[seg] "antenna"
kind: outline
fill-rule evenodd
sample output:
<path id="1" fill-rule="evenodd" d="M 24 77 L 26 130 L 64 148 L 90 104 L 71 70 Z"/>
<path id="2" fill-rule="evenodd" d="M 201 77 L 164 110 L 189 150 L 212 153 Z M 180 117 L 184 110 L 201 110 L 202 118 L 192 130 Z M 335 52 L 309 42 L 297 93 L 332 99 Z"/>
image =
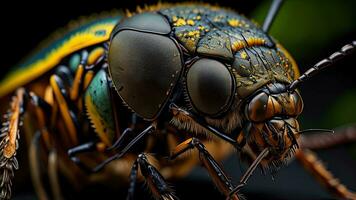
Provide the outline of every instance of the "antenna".
<path id="1" fill-rule="evenodd" d="M 329 57 L 322 60 L 309 69 L 297 79 L 290 84 L 288 88 L 288 91 L 292 91 L 296 88 L 303 82 L 309 79 L 320 72 L 322 70 L 334 64 L 339 60 L 344 58 L 345 56 L 349 55 L 355 50 L 356 46 L 356 41 L 353 41 L 353 42 L 344 46 L 338 51 L 329 56 Z"/>
<path id="2" fill-rule="evenodd" d="M 269 30 L 273 21 L 274 21 L 276 15 L 280 9 L 281 6 L 283 2 L 283 0 L 273 0 L 272 4 L 271 5 L 267 15 L 264 21 L 262 29 L 263 29 L 263 31 L 267 33 Z"/>

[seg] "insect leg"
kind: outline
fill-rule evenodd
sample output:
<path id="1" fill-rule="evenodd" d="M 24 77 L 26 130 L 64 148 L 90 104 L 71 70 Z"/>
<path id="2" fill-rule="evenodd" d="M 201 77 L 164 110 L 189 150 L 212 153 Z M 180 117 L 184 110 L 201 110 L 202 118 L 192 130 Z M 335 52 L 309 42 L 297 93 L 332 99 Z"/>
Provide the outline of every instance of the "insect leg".
<path id="1" fill-rule="evenodd" d="M 119 149 L 121 146 L 122 148 L 123 143 L 127 138 L 128 140 L 128 137 L 134 133 L 131 128 L 126 128 L 123 132 L 122 134 L 112 146 L 108 148 L 108 150 Z"/>
<path id="2" fill-rule="evenodd" d="M 17 90 L 11 101 L 9 111 L 4 116 L 5 121 L 2 125 L 0 137 L 1 138 L 0 145 L 0 187 L 0 199 L 11 199 L 11 192 L 12 180 L 14 176 L 14 170 L 18 170 L 18 162 L 16 158 L 16 151 L 18 147 L 19 129 L 22 123 L 22 118 L 24 111 L 25 101 L 25 90 L 22 88 Z"/>
<path id="3" fill-rule="evenodd" d="M 25 112 L 26 100 L 31 99 L 31 103 L 36 107 L 37 116 L 39 117 L 39 128 L 44 129 L 45 125 L 45 121 L 43 116 L 38 114 L 41 112 L 44 113 L 48 108 L 46 103 L 38 98 L 32 93 L 27 93 L 24 88 L 19 88 L 16 92 L 12 99 L 8 113 L 4 115 L 4 121 L 5 121 L 2 125 L 1 132 L 0 153 L 0 181 L 1 179 L 0 199 L 9 199 L 11 196 L 11 190 L 12 180 L 14 176 L 14 170 L 18 169 L 18 163 L 16 157 L 16 152 L 18 148 L 18 143 L 20 128 L 23 122 L 22 121 L 23 115 Z"/>
<path id="4" fill-rule="evenodd" d="M 28 154 L 30 162 L 29 163 L 31 173 L 31 177 L 33 182 L 34 188 L 40 200 L 46 200 L 50 199 L 50 198 L 45 189 L 45 187 L 42 178 L 42 171 L 41 164 L 42 162 L 40 156 L 40 146 L 41 132 L 37 131 L 33 137 L 29 148 L 29 152 Z"/>
<path id="5" fill-rule="evenodd" d="M 81 61 L 78 67 L 77 67 L 73 82 L 73 83 L 70 89 L 70 99 L 73 101 L 77 100 L 78 96 L 79 98 L 79 93 L 80 87 L 82 83 L 82 80 L 84 76 L 84 72 L 88 57 L 88 52 L 86 51 L 84 51 L 82 52 Z"/>
<path id="6" fill-rule="evenodd" d="M 137 179 L 138 165 L 137 161 L 135 161 L 133 165 L 131 170 L 130 175 L 128 194 L 126 200 L 132 200 L 134 199 L 134 195 L 136 184 Z"/>
<path id="7" fill-rule="evenodd" d="M 61 111 L 62 112 L 60 112 L 63 118 L 65 124 L 68 130 L 70 139 L 72 144 L 78 144 L 77 132 L 78 128 L 78 122 L 73 111 L 70 108 L 68 103 L 69 101 L 70 103 L 68 94 L 66 90 L 60 77 L 56 75 L 52 75 L 50 79 L 50 83 L 52 87 L 54 95 L 55 98 Z"/>
<path id="8" fill-rule="evenodd" d="M 72 148 L 68 150 L 68 155 L 75 163 L 77 160 L 78 159 L 74 156 L 77 155 L 79 153 L 86 152 L 90 152 L 96 149 L 96 142 L 92 142 L 94 141 L 86 143 L 85 143 Z"/>
<path id="9" fill-rule="evenodd" d="M 191 113 L 184 109 L 179 107 L 173 103 L 171 104 L 170 105 L 170 109 L 174 116 L 175 115 L 182 115 L 191 119 L 200 125 L 205 128 L 218 137 L 228 142 L 238 148 L 238 142 L 233 139 L 227 136 L 222 132 L 216 128 L 211 126 L 205 122 L 205 120 L 196 116 L 192 113 Z"/>
<path id="10" fill-rule="evenodd" d="M 172 200 L 176 200 L 177 198 L 175 196 L 173 191 L 169 186 L 164 179 L 164 178 L 154 166 L 150 164 L 145 154 L 143 153 L 138 155 L 137 162 L 138 164 L 142 175 L 143 175 L 146 180 L 149 187 L 152 192 L 152 193 L 156 199 Z"/>
<path id="11" fill-rule="evenodd" d="M 31 100 L 31 104 L 35 106 L 35 110 L 37 118 L 38 127 L 41 133 L 41 136 L 44 141 L 45 144 L 47 149 L 50 149 L 52 145 L 52 140 L 48 129 L 50 121 L 48 120 L 47 120 L 51 114 L 52 110 L 52 106 L 45 101 L 45 100 L 40 97 L 39 97 L 32 92 L 29 92 L 29 96 Z"/>
<path id="12" fill-rule="evenodd" d="M 96 172 L 97 172 L 104 168 L 105 166 L 106 165 L 112 161 L 120 158 L 128 152 L 133 146 L 147 135 L 155 131 L 156 129 L 156 125 L 157 124 L 153 123 L 140 133 L 127 144 L 124 148 L 114 155 L 105 160 L 94 168 L 89 171 Z"/>
<path id="13" fill-rule="evenodd" d="M 49 152 L 48 159 L 48 171 L 49 179 L 51 187 L 53 193 L 53 197 L 55 200 L 59 200 L 64 199 L 62 195 L 60 183 L 58 175 L 59 167 L 59 163 L 57 151 L 54 149 L 53 149 Z"/>
<path id="14" fill-rule="evenodd" d="M 69 87 L 69 86 L 73 85 L 73 76 L 69 68 L 68 67 L 64 65 L 61 65 L 57 67 L 54 74 L 55 74 L 61 78 L 66 86 Z"/>
<path id="15" fill-rule="evenodd" d="M 91 169 L 90 169 L 83 164 L 81 160 L 77 157 L 75 156 L 78 154 L 87 152 L 91 152 L 96 151 L 96 150 L 100 152 L 100 150 L 102 149 L 98 148 L 97 142 L 96 142 L 90 141 L 92 142 L 85 143 L 72 148 L 68 150 L 68 155 L 71 160 L 82 169 L 88 172 L 91 172 Z"/>
<path id="16" fill-rule="evenodd" d="M 126 128 L 123 132 L 122 134 L 112 146 L 108 148 L 108 150 L 117 149 L 119 149 L 123 144 L 124 140 L 128 138 L 128 136 L 133 134 L 133 129 L 135 129 L 137 121 L 137 116 L 134 112 L 131 116 L 131 123 L 130 128 Z"/>
<path id="17" fill-rule="evenodd" d="M 85 91 L 86 89 L 89 85 L 94 76 L 95 72 L 94 73 L 96 65 L 97 66 L 101 66 L 100 63 L 104 60 L 105 54 L 105 49 L 102 47 L 97 47 L 88 54 L 88 52 L 87 51 L 83 51 L 81 56 L 81 60 L 78 66 L 77 66 L 73 82 L 70 89 L 70 99 L 73 101 L 79 100 L 78 99 L 82 90 Z"/>
<path id="18" fill-rule="evenodd" d="M 109 151 L 115 149 L 117 149 L 123 146 L 124 142 L 131 138 L 135 132 L 133 132 L 131 128 L 127 128 L 114 144 L 114 145 L 106 149 L 103 149 L 101 143 L 92 141 L 84 144 L 79 145 L 68 150 L 68 155 L 73 162 L 83 169 L 88 172 L 91 172 L 92 170 L 86 167 L 77 156 L 77 154 L 90 152 L 99 151 L 97 152 L 102 152 L 106 150 Z"/>
<path id="19" fill-rule="evenodd" d="M 198 149 L 200 159 L 203 165 L 211 176 L 214 183 L 221 193 L 222 193 L 226 196 L 229 196 L 230 192 L 233 190 L 234 186 L 224 172 L 220 166 L 210 154 L 206 149 L 205 147 L 198 139 L 194 138 L 190 138 L 178 145 L 174 150 L 171 155 L 171 159 L 175 159 L 176 157 L 189 150 L 194 148 Z M 230 198 L 236 200 L 240 198 L 235 194 L 230 197 Z"/>
<path id="20" fill-rule="evenodd" d="M 311 151 L 307 149 L 299 149 L 296 153 L 296 157 L 301 164 L 308 170 L 330 191 L 334 194 L 343 199 L 356 199 L 356 193 L 354 193 L 349 190 L 332 175 L 317 157 L 316 154 Z"/>
<path id="21" fill-rule="evenodd" d="M 49 126 L 50 120 L 47 120 L 51 114 L 52 106 L 40 97 L 38 97 L 34 92 L 28 92 L 31 105 L 35 105 L 35 111 L 37 118 L 38 130 L 33 137 L 29 149 L 29 160 L 32 179 L 34 183 L 34 187 L 38 195 L 40 200 L 51 199 L 45 190 L 45 186 L 43 182 L 43 162 L 40 157 L 42 152 L 46 151 L 45 149 L 50 150 L 48 157 L 48 176 L 53 193 L 53 197 L 56 199 L 60 199 L 60 188 L 58 182 L 59 181 L 55 182 L 54 175 L 55 164 L 53 158 L 53 150 L 53 140 L 52 136 L 49 131 Z M 45 145 L 44 149 L 41 149 L 41 138 Z"/>
<path id="22" fill-rule="evenodd" d="M 269 150 L 266 148 L 261 152 L 253 162 L 251 165 L 244 174 L 241 179 L 238 186 L 233 189 L 230 193 L 230 197 L 240 190 L 241 188 L 245 186 L 248 180 L 259 164 L 269 153 Z"/>

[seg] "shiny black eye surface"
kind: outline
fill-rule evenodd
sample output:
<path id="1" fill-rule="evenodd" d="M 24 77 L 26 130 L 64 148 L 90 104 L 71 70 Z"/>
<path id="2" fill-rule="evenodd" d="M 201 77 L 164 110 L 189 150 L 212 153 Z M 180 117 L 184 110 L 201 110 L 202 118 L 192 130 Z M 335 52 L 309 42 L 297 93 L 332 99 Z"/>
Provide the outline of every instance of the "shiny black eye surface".
<path id="1" fill-rule="evenodd" d="M 109 60 L 109 71 L 114 85 L 120 96 L 131 109 L 140 116 L 148 120 L 154 120 L 159 114 L 168 100 L 172 92 L 174 87 L 178 81 L 182 70 L 182 63 L 179 49 L 174 41 L 165 35 L 161 35 L 161 32 L 156 32 L 163 27 L 153 26 L 151 31 L 149 26 L 143 26 L 143 21 L 150 22 L 151 17 L 143 17 L 138 15 L 137 19 L 133 19 L 128 23 L 124 23 L 124 29 L 119 30 L 119 32 L 112 36 L 109 51 L 108 62 Z M 141 27 L 144 31 L 136 31 L 137 27 Z M 133 30 L 126 29 L 131 27 Z"/>
<path id="2" fill-rule="evenodd" d="M 187 76 L 187 89 L 189 97 L 194 108 L 196 110 L 200 113 L 210 116 L 216 116 L 227 110 L 231 105 L 232 98 L 234 90 L 233 78 L 232 78 L 231 74 L 225 65 L 215 60 L 209 59 L 200 59 L 193 64 L 189 69 Z"/>

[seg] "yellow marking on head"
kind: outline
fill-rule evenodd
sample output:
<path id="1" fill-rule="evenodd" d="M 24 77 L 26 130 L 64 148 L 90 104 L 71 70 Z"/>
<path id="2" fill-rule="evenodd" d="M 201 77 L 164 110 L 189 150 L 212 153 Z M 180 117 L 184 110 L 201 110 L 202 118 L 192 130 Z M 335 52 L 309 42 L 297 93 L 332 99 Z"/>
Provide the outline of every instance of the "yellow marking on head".
<path id="1" fill-rule="evenodd" d="M 129 17 L 133 16 L 133 13 L 128 9 L 125 10 L 125 14 L 128 18 Z"/>
<path id="2" fill-rule="evenodd" d="M 236 52 L 245 47 L 245 43 L 242 41 L 236 41 L 232 43 L 231 47 L 233 52 Z"/>
<path id="3" fill-rule="evenodd" d="M 221 19 L 217 16 L 218 17 L 214 17 L 213 22 L 219 22 Z"/>
<path id="4" fill-rule="evenodd" d="M 175 25 L 177 27 L 186 25 L 188 23 L 182 18 L 181 18 L 177 19 L 178 20 L 174 23 L 174 27 Z"/>
<path id="5" fill-rule="evenodd" d="M 263 45 L 265 44 L 265 40 L 261 38 L 251 37 L 249 38 L 247 38 L 248 47 L 249 46 L 256 46 Z"/>
<path id="6" fill-rule="evenodd" d="M 108 133 L 107 133 L 103 130 L 109 130 L 105 128 L 105 124 L 103 124 L 99 117 L 100 116 L 92 102 L 91 96 L 89 95 L 85 95 L 85 104 L 88 114 L 89 117 L 91 121 L 94 126 L 95 131 L 98 135 L 102 142 L 108 146 L 111 146 L 112 144 L 109 138 L 108 137 Z"/>
<path id="7" fill-rule="evenodd" d="M 0 97 L 4 96 L 18 87 L 28 83 L 36 78 L 40 75 L 48 71 L 55 66 L 65 57 L 72 53 L 85 47 L 93 45 L 108 40 L 111 32 L 115 25 L 112 23 L 106 23 L 104 24 L 99 24 L 89 28 L 89 29 L 84 32 L 80 32 L 74 35 L 57 48 L 48 53 L 44 58 L 33 63 L 29 66 L 24 69 L 19 69 L 11 73 L 5 78 L 0 82 Z M 99 31 L 107 33 L 105 35 L 101 35 L 95 34 Z"/>
<path id="8" fill-rule="evenodd" d="M 177 16 L 173 16 L 172 18 L 173 22 L 175 22 L 179 19 L 178 18 Z"/>
<path id="9" fill-rule="evenodd" d="M 136 12 L 138 13 L 142 13 L 143 11 L 143 9 L 138 5 L 136 8 Z"/>
<path id="10" fill-rule="evenodd" d="M 164 9 L 169 8 L 175 6 L 198 6 L 207 8 L 213 11 L 220 10 L 231 11 L 235 11 L 232 9 L 227 7 L 223 7 L 209 4 L 210 3 L 196 2 L 186 2 L 170 3 L 166 3 L 158 2 L 157 4 L 149 5 L 145 5 L 143 9 L 141 7 L 141 12 L 148 11 L 157 11 L 161 9 Z M 197 13 L 195 14 L 202 12 L 201 9 L 193 9 L 193 13 Z M 201 16 L 198 15 L 196 19 L 199 20 L 201 19 Z M 137 11 L 129 14 L 133 15 L 139 12 Z"/>
<path id="11" fill-rule="evenodd" d="M 261 38 L 251 37 L 246 39 L 246 42 L 242 41 L 236 41 L 232 43 L 231 47 L 233 52 L 236 52 L 240 50 L 245 47 L 259 46 L 267 44 L 265 43 L 267 42 L 263 39 Z M 247 41 L 247 45 L 246 43 Z"/>
<path id="12" fill-rule="evenodd" d="M 287 59 L 291 62 L 293 71 L 294 71 L 295 77 L 294 77 L 295 79 L 299 77 L 300 76 L 300 72 L 298 66 L 296 62 L 292 56 L 290 54 L 281 44 L 278 43 L 276 44 L 277 48 L 278 48 L 283 52 Z"/>
<path id="13" fill-rule="evenodd" d="M 235 19 L 229 19 L 228 22 L 229 25 L 233 27 L 236 27 L 240 25 L 240 24 L 239 20 Z"/>
<path id="14" fill-rule="evenodd" d="M 189 31 L 187 35 L 190 37 L 199 37 L 200 35 L 200 31 L 196 30 L 192 31 Z"/>
<path id="15" fill-rule="evenodd" d="M 246 59 L 247 57 L 247 53 L 244 51 L 243 50 L 240 54 L 240 55 L 242 59 Z"/>
<path id="16" fill-rule="evenodd" d="M 188 21 L 187 19 L 187 24 L 193 26 L 195 25 L 195 22 L 193 20 L 189 19 Z"/>

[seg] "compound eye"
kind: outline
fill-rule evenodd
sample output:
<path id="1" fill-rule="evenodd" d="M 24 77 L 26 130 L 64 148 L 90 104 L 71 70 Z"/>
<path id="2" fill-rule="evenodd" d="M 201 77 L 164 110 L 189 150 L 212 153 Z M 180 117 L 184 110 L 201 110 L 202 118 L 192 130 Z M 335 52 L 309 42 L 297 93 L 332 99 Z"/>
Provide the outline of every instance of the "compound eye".
<path id="1" fill-rule="evenodd" d="M 200 59 L 193 64 L 190 68 L 187 74 L 187 89 L 190 100 L 195 110 L 205 115 L 212 116 L 216 116 L 228 110 L 231 105 L 234 88 L 233 79 L 230 72 L 224 64 L 215 60 L 209 59 Z"/>
<path id="2" fill-rule="evenodd" d="M 169 38 L 165 36 L 156 34 L 148 33 L 132 30 L 122 30 L 113 37 L 111 41 L 108 58 L 110 74 L 114 84 L 120 96 L 128 106 L 140 116 L 148 120 L 153 120 L 158 117 L 168 100 L 172 92 L 174 87 L 178 81 L 182 67 L 182 63 L 179 50 L 175 43 Z"/>
<path id="3" fill-rule="evenodd" d="M 269 102 L 269 98 L 267 94 L 263 92 L 254 97 L 250 102 L 246 108 L 245 112 L 248 119 L 252 121 L 259 122 L 263 121 L 267 118 L 272 116 L 274 112 L 271 111 L 273 110 L 269 108 L 272 106 L 268 106 Z"/>
<path id="4" fill-rule="evenodd" d="M 294 112 L 294 116 L 295 114 L 296 116 L 300 115 L 302 111 L 304 106 L 302 98 L 298 92 L 294 92 L 292 95 L 293 100 L 295 108 Z"/>

